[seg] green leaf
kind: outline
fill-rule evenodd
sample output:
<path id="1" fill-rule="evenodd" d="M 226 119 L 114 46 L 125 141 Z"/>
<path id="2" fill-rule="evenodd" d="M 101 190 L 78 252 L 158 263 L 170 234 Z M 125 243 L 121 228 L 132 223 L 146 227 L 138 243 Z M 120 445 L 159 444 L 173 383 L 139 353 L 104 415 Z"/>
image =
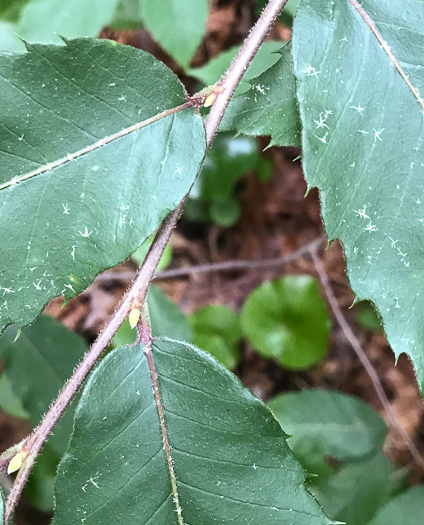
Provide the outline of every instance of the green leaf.
<path id="1" fill-rule="evenodd" d="M 112 19 L 108 25 L 114 29 L 118 30 L 127 29 L 139 29 L 142 25 L 140 0 L 120 0 Z"/>
<path id="2" fill-rule="evenodd" d="M 284 434 L 266 407 L 241 385 L 237 379 L 208 355 L 192 346 L 167 339 L 153 341 L 152 356 L 158 379 L 158 392 L 164 412 L 164 423 L 170 448 L 175 478 L 170 474 L 148 364 L 141 347 L 120 348 L 108 355 L 90 377 L 79 404 L 70 447 L 60 466 L 55 490 L 57 505 L 53 525 L 68 525 L 84 519 L 84 525 L 95 525 L 117 522 L 121 525 L 205 524 L 228 524 L 236 515 L 237 525 L 257 524 L 321 525 L 330 523 L 304 487 L 302 470 L 287 446 Z"/>
<path id="3" fill-rule="evenodd" d="M 34 466 L 29 479 L 25 487 L 25 498 L 38 508 L 45 512 L 52 512 L 55 506 L 54 495 L 54 488 L 58 465 L 61 457 L 48 443 L 43 449 Z M 68 438 L 65 444 L 67 446 L 69 442 L 70 432 Z"/>
<path id="4" fill-rule="evenodd" d="M 231 101 L 220 128 L 222 130 L 235 130 L 242 134 L 255 136 L 264 135 L 271 135 L 271 141 L 269 146 L 276 145 L 282 146 L 286 145 L 301 146 L 301 128 L 296 96 L 296 89 L 291 52 L 291 45 L 287 44 L 280 52 L 281 56 L 277 62 L 259 76 L 250 81 L 251 87 L 249 91 L 234 97 Z"/>
<path id="5" fill-rule="evenodd" d="M 193 336 L 191 326 L 188 319 L 176 304 L 172 301 L 158 287 L 154 285 L 150 287 L 148 297 L 148 304 L 152 333 L 154 337 L 162 336 L 166 336 L 178 339 L 191 341 Z"/>
<path id="6" fill-rule="evenodd" d="M 270 182 L 272 178 L 273 174 L 273 168 L 271 163 L 269 159 L 265 157 L 260 157 L 255 167 L 255 170 L 260 181 L 265 184 Z"/>
<path id="7" fill-rule="evenodd" d="M 407 491 L 399 496 L 389 501 L 377 514 L 375 518 L 371 521 L 369 525 L 399 525 L 400 523 L 403 525 L 421 525 L 422 523 L 424 512 L 424 486 L 418 486 L 412 487 Z"/>
<path id="8" fill-rule="evenodd" d="M 137 340 L 137 336 L 138 336 L 136 328 L 131 328 L 129 321 L 129 317 L 127 317 L 119 328 L 112 340 L 111 345 L 114 348 L 121 346 L 130 345 L 134 344 Z"/>
<path id="9" fill-rule="evenodd" d="M 210 219 L 217 224 L 222 227 L 227 228 L 232 226 L 238 221 L 240 217 L 241 209 L 239 204 L 237 200 L 233 197 L 228 199 L 216 200 L 210 203 L 209 212 Z"/>
<path id="10" fill-rule="evenodd" d="M 208 0 L 185 0 L 182 2 L 179 0 L 140 0 L 141 4 L 141 16 L 146 26 L 160 45 L 181 65 L 185 68 L 188 67 L 193 56 L 201 42 L 206 31 L 206 23 L 208 15 Z"/>
<path id="11" fill-rule="evenodd" d="M 176 304 L 172 301 L 155 285 L 151 285 L 147 299 L 150 317 L 151 327 L 153 337 L 166 336 L 191 341 L 193 336 L 191 326 L 188 319 Z M 137 328 L 131 329 L 128 318 L 124 322 L 118 330 L 113 339 L 113 346 L 116 347 L 130 345 L 137 341 Z"/>
<path id="12" fill-rule="evenodd" d="M 0 265 L 1 269 L 0 328 L 13 322 L 23 326 L 31 322 L 50 299 L 61 294 L 71 298 L 89 285 L 100 271 L 124 261 L 153 232 L 187 192 L 195 177 L 205 152 L 204 124 L 194 110 L 187 109 L 129 133 L 131 127 L 185 102 L 185 93 L 181 84 L 168 68 L 147 53 L 111 42 L 80 39 L 67 42 L 64 47 L 31 45 L 27 54 L 0 58 L 1 89 L 4 103 L 0 106 L 0 204 L 2 208 L 0 219 Z M 117 132 L 124 136 L 115 139 Z"/>
<path id="13" fill-rule="evenodd" d="M 153 242 L 155 236 L 152 235 L 133 253 L 131 258 L 140 266 L 143 262 Z M 157 267 L 156 271 L 159 272 L 167 268 L 172 260 L 172 246 L 168 243 L 165 249 Z"/>
<path id="14" fill-rule="evenodd" d="M 26 419 L 29 417 L 28 413 L 23 406 L 21 398 L 15 394 L 10 380 L 7 374 L 3 372 L 0 378 L 0 403 L 1 409 L 13 416 L 19 418 Z M 1 356 L 1 347 L 0 349 L 0 358 Z"/>
<path id="15" fill-rule="evenodd" d="M 356 397 L 344 395 L 338 392 L 314 389 L 279 395 L 270 401 L 269 406 L 274 415 L 286 432 L 291 436 L 288 443 L 302 463 L 310 472 L 319 473 L 327 457 L 343 461 L 357 460 L 374 455 L 382 448 L 387 431 L 387 427 L 379 414 Z"/>
<path id="16" fill-rule="evenodd" d="M 102 28 L 111 20 L 119 0 L 68 0 L 58 4 L 57 0 L 32 0 L 24 7 L 16 30 L 20 36 L 29 42 L 48 43 L 61 43 L 58 35 L 69 38 L 82 37 L 97 37 Z M 40 76 L 41 70 L 37 78 Z"/>
<path id="17" fill-rule="evenodd" d="M 275 64 L 279 60 L 280 56 L 276 51 L 280 50 L 283 45 L 282 41 L 267 41 L 262 44 L 245 74 L 239 88 L 239 92 L 249 88 L 248 81 L 259 76 Z M 222 53 L 215 58 L 211 60 L 205 65 L 201 67 L 188 70 L 187 74 L 197 79 L 207 86 L 215 84 L 221 77 L 229 67 L 240 49 L 239 45 L 227 51 Z"/>
<path id="18" fill-rule="evenodd" d="M 217 136 L 206 158 L 201 171 L 190 192 L 190 197 L 186 209 L 187 215 L 191 220 L 204 221 L 211 220 L 224 227 L 232 226 L 240 216 L 240 207 L 235 198 L 235 183 L 239 178 L 250 170 L 255 170 L 259 163 L 258 147 L 256 139 L 248 137 L 233 137 L 228 133 L 222 133 Z"/>
<path id="19" fill-rule="evenodd" d="M 248 137 L 232 137 L 228 134 L 219 134 L 214 141 L 213 145 L 207 155 L 198 178 L 196 180 L 190 193 L 190 199 L 201 199 L 210 201 L 228 199 L 233 195 L 234 183 L 244 174 L 248 171 L 254 169 L 258 159 L 258 148 L 256 140 Z"/>
<path id="20" fill-rule="evenodd" d="M 355 309 L 357 310 L 356 316 L 356 320 L 364 329 L 372 331 L 381 331 L 382 329 L 380 320 L 371 303 L 367 301 L 362 301 L 357 305 Z"/>
<path id="21" fill-rule="evenodd" d="M 377 511 L 388 499 L 391 486 L 390 478 L 393 468 L 388 459 L 382 452 L 369 460 L 355 464 L 350 464 L 340 470 L 327 480 L 317 486 L 311 486 L 311 490 L 323 507 L 325 511 L 331 518 L 345 522 L 349 525 L 362 525 L 367 524 Z"/>
<path id="22" fill-rule="evenodd" d="M 28 0 L 0 0 L 0 19 L 10 22 L 17 22 L 21 14 L 23 8 L 28 2 Z"/>
<path id="23" fill-rule="evenodd" d="M 376 26 L 394 55 L 389 55 L 371 31 L 352 0 L 330 3 L 325 0 L 304 0 L 299 7 L 294 26 L 293 49 L 303 130 L 303 148 L 304 170 L 309 186 L 317 186 L 321 191 L 322 213 L 329 239 L 339 238 L 344 246 L 350 283 L 358 299 L 370 299 L 376 306 L 382 318 L 388 340 L 397 355 L 407 351 L 415 365 L 420 386 L 424 389 L 424 344 L 422 314 L 424 310 L 423 227 L 424 216 L 423 177 L 424 156 L 422 115 L 424 104 L 414 89 L 424 92 L 423 26 L 424 2 L 417 0 L 408 0 L 401 9 L 389 0 L 361 0 L 360 5 Z M 406 75 L 412 84 L 408 86 L 396 67 Z"/>
<path id="24" fill-rule="evenodd" d="M 240 322 L 236 313 L 225 305 L 210 305 L 197 310 L 191 314 L 190 319 L 193 329 L 194 334 L 193 341 L 196 346 L 201 347 L 209 353 L 230 370 L 235 368 L 239 364 L 240 358 L 239 342 L 241 338 Z"/>
<path id="25" fill-rule="evenodd" d="M 22 331 L 19 338 L 15 341 L 17 331 L 15 327 L 9 327 L 0 338 L 0 357 L 4 360 L 6 372 L 11 384 L 13 392 L 22 402 L 24 409 L 28 412 L 30 421 L 33 427 L 39 423 L 52 401 L 56 398 L 64 383 L 71 375 L 76 365 L 87 350 L 87 345 L 81 337 L 68 329 L 56 320 L 48 316 L 40 316 L 36 322 Z M 72 428 L 72 411 L 68 411 L 55 428 L 55 432 L 50 436 L 49 444 L 61 455 L 66 448 Z"/>
<path id="26" fill-rule="evenodd" d="M 75 367 L 87 350 L 87 345 L 83 339 L 49 316 L 41 316 L 34 324 L 22 331 L 19 338 L 15 341 L 17 331 L 15 327 L 9 327 L 0 338 L 0 357 L 4 360 L 6 373 L 14 395 L 28 415 L 31 424 L 34 428 L 40 421 L 66 381 L 72 374 Z M 70 405 L 52 433 L 30 478 L 25 491 L 27 497 L 39 508 L 50 512 L 53 508 L 53 485 L 59 460 L 67 448 L 73 427 L 74 404 Z"/>
<path id="27" fill-rule="evenodd" d="M 241 318 L 242 329 L 244 334 L 255 348 L 265 357 L 271 357 L 287 368 L 300 369 L 309 367 L 321 360 L 325 353 L 329 337 L 330 323 L 327 313 L 325 304 L 318 291 L 316 281 L 308 276 L 286 276 L 279 280 L 265 282 L 257 288 L 250 294 L 243 307 Z"/>

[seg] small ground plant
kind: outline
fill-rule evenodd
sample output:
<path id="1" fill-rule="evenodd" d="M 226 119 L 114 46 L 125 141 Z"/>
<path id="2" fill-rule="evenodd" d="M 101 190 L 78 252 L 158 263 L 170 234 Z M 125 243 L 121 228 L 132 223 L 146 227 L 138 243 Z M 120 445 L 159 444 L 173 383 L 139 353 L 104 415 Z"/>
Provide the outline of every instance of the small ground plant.
<path id="1" fill-rule="evenodd" d="M 302 369 L 320 360 L 328 344 L 330 321 L 316 281 L 308 276 L 290 276 L 260 285 L 247 299 L 240 316 L 217 305 L 193 314 L 189 322 L 157 288 L 150 285 L 184 206 L 189 214 L 229 226 L 239 218 L 235 184 L 246 170 L 255 169 L 265 181 L 271 174 L 252 137 L 270 136 L 270 146 L 300 146 L 307 187 L 320 189 L 323 221 L 329 242 L 338 238 L 343 244 L 349 280 L 358 302 L 367 299 L 374 305 L 396 357 L 406 352 L 414 365 L 421 392 L 424 384 L 423 151 L 424 5 L 420 0 L 407 0 L 401 9 L 386 0 L 302 0 L 298 2 L 279 0 L 256 3 L 260 15 L 241 47 L 231 49 L 200 68 L 190 66 L 204 35 L 208 11 L 208 0 L 69 1 L 60 8 L 55 0 L 4 1 L 0 9 L 0 87 L 0 352 L 7 372 L 0 391 L 12 393 L 8 410 L 28 419 L 35 428 L 29 436 L 0 456 L 1 469 L 17 474 L 1 512 L 8 525 L 30 475 L 26 493 L 43 508 L 54 509 L 53 524 L 188 525 L 236 524 L 331 525 L 345 520 L 351 525 L 406 523 L 410 507 L 424 516 L 422 485 L 410 490 L 381 450 L 388 429 L 378 414 L 356 398 L 318 389 L 276 396 L 267 406 L 250 393 L 228 369 L 238 365 L 238 341 L 244 336 L 258 352 L 291 369 Z M 40 314 L 50 300 L 63 294 L 66 301 L 84 291 L 100 273 L 131 257 L 142 263 L 130 287 L 92 347 L 51 318 Z M 95 39 L 104 25 L 114 28 L 145 27 L 175 62 L 177 70 L 199 82 L 199 89 L 190 95 L 174 72 L 151 54 L 113 41 Z M 325 241 L 320 237 L 301 249 L 314 263 L 332 312 L 372 377 L 374 372 L 338 306 L 318 254 Z M 279 15 L 293 25 L 292 41 L 264 41 Z M 392 425 L 398 426 L 382 389 L 376 388 Z M 417 464 L 424 462 L 411 439 L 400 429 Z M 228 159 L 238 147 L 238 155 L 223 164 L 219 152 L 225 149 Z M 37 493 L 36 476 L 43 480 L 44 493 Z M 319 476 L 305 484 L 305 471 Z M 154 234 L 148 249 L 138 248 Z"/>

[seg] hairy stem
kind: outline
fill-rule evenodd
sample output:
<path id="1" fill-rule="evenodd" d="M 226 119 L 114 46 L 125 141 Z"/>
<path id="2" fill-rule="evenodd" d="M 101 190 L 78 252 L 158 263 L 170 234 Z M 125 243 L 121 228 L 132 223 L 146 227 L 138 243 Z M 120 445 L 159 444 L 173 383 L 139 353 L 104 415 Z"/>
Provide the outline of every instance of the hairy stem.
<path id="1" fill-rule="evenodd" d="M 153 243 L 132 285 L 113 315 L 55 401 L 40 424 L 23 444 L 22 449 L 27 455 L 24 464 L 20 470 L 6 503 L 4 522 L 7 525 L 12 516 L 15 507 L 35 462 L 54 427 L 68 406 L 94 366 L 131 310 L 136 301 L 143 304 L 146 298 L 149 286 L 173 230 L 181 214 L 187 197 L 185 197 L 179 205 L 165 220 L 156 235 Z M 270 0 L 230 67 L 220 82 L 220 88 L 216 93 L 216 99 L 213 104 L 206 122 L 206 131 L 207 147 L 211 145 L 215 136 L 226 109 L 240 81 L 275 21 L 279 13 L 288 0 Z"/>
<path id="2" fill-rule="evenodd" d="M 227 107 L 239 83 L 253 59 L 262 43 L 272 27 L 278 15 L 286 4 L 288 0 L 270 0 L 257 22 L 244 42 L 238 54 L 219 83 L 222 89 L 216 92 L 217 96 L 210 113 L 206 122 L 207 143 L 209 148 L 221 122 Z"/>

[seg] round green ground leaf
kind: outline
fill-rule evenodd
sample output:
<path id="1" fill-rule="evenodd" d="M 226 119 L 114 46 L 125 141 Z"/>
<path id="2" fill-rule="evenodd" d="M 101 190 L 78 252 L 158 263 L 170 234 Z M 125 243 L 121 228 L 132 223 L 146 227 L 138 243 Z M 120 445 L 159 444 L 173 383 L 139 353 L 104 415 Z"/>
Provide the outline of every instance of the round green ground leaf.
<path id="1" fill-rule="evenodd" d="M 240 219 L 241 209 L 239 203 L 234 196 L 233 198 L 231 198 L 220 200 L 216 200 L 210 203 L 209 214 L 211 221 L 212 221 L 222 227 L 227 228 L 232 226 Z"/>
<path id="2" fill-rule="evenodd" d="M 234 369 L 238 364 L 240 360 L 240 353 L 238 344 L 241 338 L 240 322 L 236 313 L 228 307 L 223 305 L 210 305 L 193 312 L 190 317 L 190 321 L 193 328 L 194 335 L 193 340 L 195 344 L 208 352 L 229 369 Z"/>
<path id="3" fill-rule="evenodd" d="M 259 162 L 258 147 L 256 139 L 244 136 L 232 137 L 230 133 L 220 133 L 216 138 L 206 157 L 200 173 L 195 182 L 190 192 L 190 197 L 186 211 L 191 220 L 200 221 L 210 220 L 224 227 L 230 227 L 237 221 L 240 215 L 240 206 L 235 197 L 235 183 L 240 177 L 250 170 L 255 170 Z"/>
<path id="4" fill-rule="evenodd" d="M 230 198 L 234 192 L 234 183 L 244 174 L 248 171 L 254 169 L 259 158 L 257 141 L 249 137 L 233 137 L 227 133 L 218 135 L 215 140 L 205 159 L 202 169 L 190 193 L 190 198 L 200 198 L 204 200 L 221 200 Z"/>
<path id="5" fill-rule="evenodd" d="M 420 485 L 411 488 L 404 493 L 391 500 L 379 511 L 374 519 L 370 523 L 370 525 L 422 525 L 424 513 L 424 487 Z"/>
<path id="6" fill-rule="evenodd" d="M 263 356 L 276 359 L 280 364 L 288 368 L 297 369 L 306 368 L 320 361 L 325 353 L 329 337 L 330 323 L 327 313 L 326 306 L 319 293 L 316 281 L 308 276 L 288 276 L 275 281 L 269 281 L 262 284 L 250 294 L 243 307 L 241 316 L 242 330 L 250 342 Z"/>
<path id="7" fill-rule="evenodd" d="M 78 293 L 91 283 L 99 272 L 124 260 L 155 230 L 170 211 L 176 207 L 194 180 L 205 152 L 204 125 L 193 109 L 185 110 L 126 134 L 129 127 L 185 102 L 185 92 L 179 81 L 168 68 L 147 53 L 111 42 L 80 39 L 67 42 L 64 46 L 30 45 L 28 54 L 0 57 L 0 86 L 3 102 L 0 107 L 0 296 L 0 329 L 11 322 L 22 326 L 31 322 L 51 298 L 63 294 L 68 298 Z M 121 138 L 111 139 L 118 132 L 125 133 Z M 94 151 L 79 154 L 92 146 Z M 109 137 L 110 143 L 100 146 Z"/>
<path id="8" fill-rule="evenodd" d="M 385 423 L 377 412 L 357 398 L 336 392 L 317 389 L 312 389 L 298 392 L 279 395 L 270 401 L 269 406 L 274 415 L 286 432 L 291 436 L 288 442 L 291 448 L 310 472 L 317 473 L 327 456 L 343 461 L 356 460 L 374 455 L 382 448 L 387 431 Z"/>
<path id="9" fill-rule="evenodd" d="M 78 406 L 73 435 L 69 449 L 60 466 L 56 486 L 56 510 L 53 525 L 68 525 L 80 523 L 83 518 L 85 525 L 104 525 L 114 522 L 124 525 L 195 525 L 223 525 L 235 520 L 238 525 L 269 524 L 290 525 L 322 525 L 330 523 L 303 485 L 303 471 L 285 442 L 286 437 L 266 406 L 245 389 L 237 379 L 208 355 L 192 346 L 168 339 L 160 339 L 153 342 L 152 355 L 158 377 L 158 390 L 164 412 L 164 420 L 174 466 L 180 508 L 176 511 L 175 493 L 173 494 L 149 368 L 141 347 L 120 348 L 108 355 L 90 377 Z"/>
<path id="10" fill-rule="evenodd" d="M 424 94 L 424 27 L 424 3 L 420 0 L 406 0 L 401 7 L 388 0 L 361 0 L 360 4 L 391 50 L 391 57 L 371 31 L 353 0 L 343 0 L 332 3 L 325 0 L 304 0 L 299 6 L 294 25 L 293 50 L 303 131 L 303 150 L 304 170 L 309 185 L 320 188 L 324 222 L 330 239 L 339 238 L 344 246 L 350 283 L 358 299 L 370 299 L 377 307 L 382 319 L 388 340 L 397 356 L 404 351 L 411 356 L 417 372 L 420 388 L 424 385 L 424 154 L 423 101 L 414 89 Z M 411 85 L 407 85 L 399 70 L 408 78 Z"/>

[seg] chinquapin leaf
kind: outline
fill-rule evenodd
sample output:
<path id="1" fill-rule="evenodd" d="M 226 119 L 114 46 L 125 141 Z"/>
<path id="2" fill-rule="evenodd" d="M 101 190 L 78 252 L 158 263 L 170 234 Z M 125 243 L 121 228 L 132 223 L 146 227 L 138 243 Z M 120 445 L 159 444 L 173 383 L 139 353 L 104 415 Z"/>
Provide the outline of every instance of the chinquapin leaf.
<path id="1" fill-rule="evenodd" d="M 237 524 L 322 525 L 331 523 L 304 487 L 302 469 L 286 444 L 286 436 L 265 405 L 244 388 L 238 380 L 210 356 L 190 345 L 168 339 L 159 339 L 152 342 L 150 366 L 141 346 L 116 349 L 106 357 L 90 377 L 82 395 L 77 411 L 73 436 L 68 451 L 60 465 L 56 486 L 56 510 L 53 525 L 67 525 L 84 520 L 85 525 L 105 525 L 114 521 L 122 525 L 179 525 L 183 524 L 224 525 L 236 519 Z M 158 415 L 158 406 L 163 408 L 163 417 Z"/>
<path id="2" fill-rule="evenodd" d="M 340 239 L 344 247 L 351 286 L 358 300 L 369 299 L 377 306 L 388 340 L 396 355 L 406 351 L 413 360 L 421 390 L 424 384 L 424 228 L 424 128 L 422 123 L 424 103 L 420 93 L 424 93 L 424 27 L 424 3 L 419 0 L 407 0 L 401 7 L 387 0 L 346 0 L 330 3 L 325 0 L 303 0 L 298 9 L 294 25 L 293 52 L 303 130 L 303 165 L 308 185 L 320 188 L 323 218 L 329 239 Z"/>
<path id="3" fill-rule="evenodd" d="M 277 62 L 259 76 L 249 81 L 250 87 L 248 91 L 233 97 L 223 119 L 220 130 L 234 130 L 243 134 L 257 136 L 269 135 L 271 139 L 269 146 L 276 145 L 282 146 L 286 145 L 301 146 L 301 127 L 296 95 L 296 89 L 291 52 L 291 45 L 287 44 L 278 52 L 281 56 Z"/>
<path id="4" fill-rule="evenodd" d="M 178 204 L 192 184 L 205 152 L 205 135 L 202 120 L 192 108 L 160 118 L 161 113 L 184 104 L 187 99 L 183 86 L 169 69 L 149 54 L 114 42 L 77 39 L 60 46 L 28 45 L 28 54 L 0 57 L 0 86 L 3 102 L 0 108 L 0 295 L 0 330 L 12 322 L 22 326 L 31 322 L 50 299 L 61 294 L 68 298 L 82 291 L 102 269 L 114 266 L 132 254 Z"/>

